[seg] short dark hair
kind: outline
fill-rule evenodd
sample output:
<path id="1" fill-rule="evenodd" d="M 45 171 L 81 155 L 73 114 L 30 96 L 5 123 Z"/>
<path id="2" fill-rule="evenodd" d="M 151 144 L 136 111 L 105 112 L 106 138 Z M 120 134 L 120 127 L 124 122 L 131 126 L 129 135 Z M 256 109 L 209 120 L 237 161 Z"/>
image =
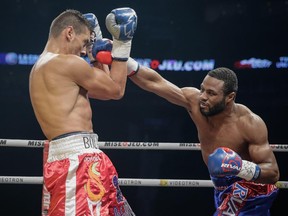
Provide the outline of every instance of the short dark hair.
<path id="1" fill-rule="evenodd" d="M 58 37 L 63 30 L 64 29 L 68 26 L 73 26 L 74 29 L 76 34 L 79 34 L 85 31 L 85 28 L 88 28 L 91 32 L 92 30 L 91 26 L 88 21 L 85 17 L 84 17 L 82 13 L 76 10 L 72 9 L 67 9 L 55 18 L 52 22 L 50 28 L 49 37 Z"/>
<path id="2" fill-rule="evenodd" d="M 227 68 L 223 67 L 219 67 L 208 72 L 208 75 L 219 80 L 220 80 L 224 81 L 224 85 L 223 90 L 225 96 L 233 92 L 237 93 L 238 89 L 238 80 L 236 75 L 235 72 Z"/>

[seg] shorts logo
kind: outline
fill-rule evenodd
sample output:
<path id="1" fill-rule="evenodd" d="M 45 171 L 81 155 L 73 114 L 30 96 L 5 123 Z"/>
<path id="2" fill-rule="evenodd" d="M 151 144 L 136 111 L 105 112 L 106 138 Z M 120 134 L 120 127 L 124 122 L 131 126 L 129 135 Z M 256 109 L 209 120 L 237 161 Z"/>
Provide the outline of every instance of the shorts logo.
<path id="1" fill-rule="evenodd" d="M 84 136 L 83 138 L 83 142 L 84 146 L 86 149 L 91 148 L 98 149 L 98 146 L 96 137 L 92 136 Z"/>
<path id="2" fill-rule="evenodd" d="M 244 187 L 237 183 L 236 182 L 234 189 L 233 187 L 232 194 L 234 194 L 226 197 L 229 197 L 229 200 L 227 200 L 226 207 L 223 211 L 222 215 L 238 215 L 238 213 L 245 203 L 247 195 L 248 195 L 248 189 Z"/>
<path id="3" fill-rule="evenodd" d="M 96 169 L 98 162 L 94 162 L 96 163 L 91 163 L 88 170 L 89 180 L 88 178 L 87 182 L 84 187 L 89 199 L 94 202 L 101 200 L 105 193 L 105 189 L 99 177 L 100 175 L 100 174 Z M 96 193 L 97 192 L 99 193 Z"/>

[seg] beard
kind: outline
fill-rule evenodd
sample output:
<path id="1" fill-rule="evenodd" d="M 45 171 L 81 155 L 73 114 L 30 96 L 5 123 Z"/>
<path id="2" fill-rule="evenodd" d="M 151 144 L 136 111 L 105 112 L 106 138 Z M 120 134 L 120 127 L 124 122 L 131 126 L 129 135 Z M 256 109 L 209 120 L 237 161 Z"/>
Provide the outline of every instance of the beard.
<path id="1" fill-rule="evenodd" d="M 200 107 L 200 110 L 201 114 L 207 117 L 216 115 L 222 112 L 225 108 L 225 98 L 223 98 L 223 100 L 216 104 L 212 107 L 207 110 L 209 111 L 203 111 L 205 110 Z"/>

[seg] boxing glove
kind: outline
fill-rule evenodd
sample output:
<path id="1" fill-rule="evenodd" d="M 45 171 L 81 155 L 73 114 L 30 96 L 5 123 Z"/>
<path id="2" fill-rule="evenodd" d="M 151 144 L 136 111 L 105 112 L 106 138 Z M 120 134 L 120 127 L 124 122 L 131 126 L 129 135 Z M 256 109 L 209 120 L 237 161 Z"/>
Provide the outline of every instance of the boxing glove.
<path id="1" fill-rule="evenodd" d="M 92 48 L 92 55 L 95 60 L 90 62 L 91 63 L 95 62 L 96 61 L 101 62 L 99 63 L 110 65 L 112 62 L 112 58 L 111 54 L 112 48 L 112 41 L 108 39 L 104 38 L 105 39 L 99 39 L 94 42 Z"/>
<path id="2" fill-rule="evenodd" d="M 105 39 L 96 40 L 92 48 L 92 52 L 93 58 L 96 60 L 89 62 L 92 63 L 93 63 L 97 61 L 103 64 L 105 64 L 110 65 L 112 62 L 111 49 L 112 51 L 112 41 L 104 38 Z M 137 73 L 139 69 L 139 63 L 133 59 L 134 58 L 129 57 L 127 63 L 127 76 L 130 77 Z"/>
<path id="3" fill-rule="evenodd" d="M 256 164 L 252 162 L 244 160 L 242 160 L 240 156 L 237 153 L 230 149 L 225 147 L 220 147 L 222 148 L 217 148 L 213 153 L 209 155 L 208 160 L 208 168 L 210 175 L 214 177 L 233 176 L 237 176 L 244 179 L 248 181 L 253 181 L 257 179 L 260 175 L 261 171 L 260 167 Z"/>
<path id="4" fill-rule="evenodd" d="M 133 9 L 129 8 L 125 7 L 127 8 L 118 8 L 113 10 L 107 15 L 105 23 L 106 25 L 107 30 L 109 31 L 113 38 L 113 46 L 111 54 L 112 54 L 112 58 L 115 60 L 122 61 L 127 61 L 130 55 L 132 40 L 133 37 L 135 33 L 137 26 L 137 17 L 136 13 Z"/>
<path id="5" fill-rule="evenodd" d="M 94 15 L 96 14 L 90 13 L 85 13 L 87 14 L 83 14 L 83 15 L 88 21 L 92 27 L 93 29 L 91 36 L 91 42 L 95 42 L 97 40 L 102 39 L 102 34 L 98 20 L 96 16 Z"/>

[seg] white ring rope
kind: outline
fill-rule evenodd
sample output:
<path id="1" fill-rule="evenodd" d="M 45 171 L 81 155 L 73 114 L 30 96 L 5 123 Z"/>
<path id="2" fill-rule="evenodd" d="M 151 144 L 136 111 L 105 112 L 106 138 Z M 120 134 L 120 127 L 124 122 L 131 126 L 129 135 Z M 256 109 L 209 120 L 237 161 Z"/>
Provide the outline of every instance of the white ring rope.
<path id="1" fill-rule="evenodd" d="M 103 142 L 98 142 L 100 149 L 121 149 L 160 150 L 200 150 L 200 143 L 179 143 L 157 142 L 131 142 L 109 141 L 105 141 Z M 119 178 L 119 184 L 123 186 L 136 186 L 169 187 L 213 187 L 213 184 L 211 180 L 194 180 L 172 179 L 143 179 L 123 178 Z M 31 140 L 9 139 L 0 139 L 0 147 L 22 147 L 43 148 L 45 143 L 49 144 L 47 140 Z M 0 184 L 43 184 L 43 177 L 11 176 L 0 176 Z M 270 144 L 273 151 L 280 152 L 288 152 L 288 145 L 284 144 Z M 280 188 L 288 189 L 288 181 L 277 181 L 276 186 Z"/>
<path id="2" fill-rule="evenodd" d="M 122 186 L 138 186 L 159 187 L 213 187 L 213 184 L 211 180 L 207 180 L 175 179 L 147 179 L 125 178 L 119 178 L 119 185 Z M 0 184 L 43 184 L 43 177 L 40 176 L 38 177 L 16 176 L 0 176 Z M 278 181 L 276 184 L 277 188 L 288 189 L 288 182 L 286 181 Z"/>
<path id="3" fill-rule="evenodd" d="M 98 144 L 100 149 L 123 149 L 130 150 L 134 149 L 143 150 L 200 150 L 200 143 L 180 143 L 158 142 L 141 142 L 109 141 L 99 141 Z M 9 139 L 0 139 L 0 147 L 23 147 L 42 148 L 44 147 L 44 143 L 49 141 L 45 140 L 31 140 Z M 286 144 L 270 144 L 271 148 L 276 152 L 287 152 L 288 150 L 288 145 Z"/>

